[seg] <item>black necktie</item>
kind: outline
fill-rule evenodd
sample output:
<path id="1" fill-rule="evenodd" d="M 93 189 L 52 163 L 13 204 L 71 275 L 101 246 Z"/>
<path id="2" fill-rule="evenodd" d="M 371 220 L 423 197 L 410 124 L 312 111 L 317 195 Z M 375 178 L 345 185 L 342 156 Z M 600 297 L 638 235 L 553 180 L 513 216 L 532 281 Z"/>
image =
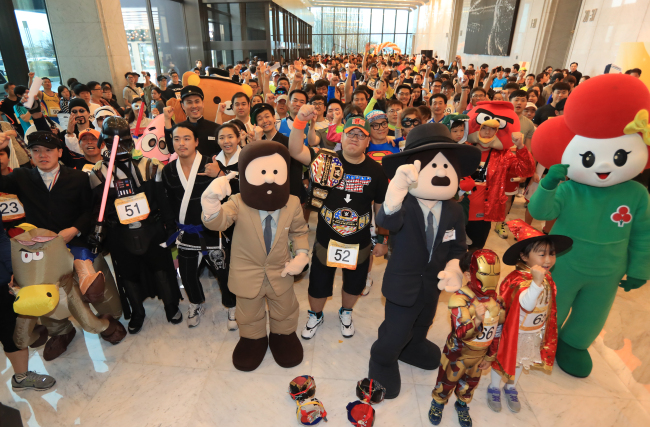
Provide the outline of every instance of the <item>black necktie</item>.
<path id="1" fill-rule="evenodd" d="M 272 232 L 271 225 L 272 217 L 269 213 L 265 220 L 265 225 L 263 233 L 266 249 L 267 254 L 269 253 L 271 249 L 272 239 Z"/>
<path id="2" fill-rule="evenodd" d="M 430 253 L 431 251 L 433 246 L 434 234 L 434 217 L 433 212 L 430 211 L 427 218 L 426 238 L 427 244 L 427 248 Z"/>

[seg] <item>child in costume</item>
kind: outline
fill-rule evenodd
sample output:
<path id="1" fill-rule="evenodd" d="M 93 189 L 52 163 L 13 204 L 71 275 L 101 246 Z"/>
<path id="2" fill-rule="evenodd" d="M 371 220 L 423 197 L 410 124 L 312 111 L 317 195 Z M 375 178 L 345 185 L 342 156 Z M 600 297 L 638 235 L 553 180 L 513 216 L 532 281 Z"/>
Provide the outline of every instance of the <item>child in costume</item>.
<path id="1" fill-rule="evenodd" d="M 650 278 L 650 215 L 648 190 L 632 179 L 649 167 L 650 126 L 648 122 L 650 107 L 650 93 L 645 85 L 637 79 L 629 75 L 607 74 L 590 79 L 575 89 L 567 100 L 563 115 L 546 121 L 537 129 L 532 142 L 535 159 L 550 170 L 530 199 L 529 210 L 533 217 L 540 220 L 558 219 L 550 233 L 570 236 L 574 242 L 572 250 L 558 260 L 553 275 L 558 287 L 557 300 L 559 333 L 556 361 L 564 371 L 576 377 L 587 377 L 594 365 L 587 349 L 601 332 L 613 303 L 619 286 L 627 291 L 639 288 Z M 595 120 L 587 106 L 597 105 L 606 91 L 614 91 L 619 95 L 606 120 Z"/>
<path id="2" fill-rule="evenodd" d="M 432 393 L 433 398 L 429 414 L 429 418 L 432 424 L 437 425 L 441 423 L 444 406 L 448 401 L 450 395 L 454 389 L 457 399 L 455 406 L 458 414 L 459 422 L 462 427 L 472 427 L 472 422 L 467 404 L 472 400 L 474 391 L 478 385 L 482 370 L 489 368 L 497 350 L 501 333 L 501 326 L 505 319 L 505 313 L 496 299 L 496 293 L 500 272 L 500 262 L 496 253 L 486 248 L 466 253 L 461 260 L 460 267 L 467 281 L 466 285 L 452 295 L 448 305 L 451 316 L 452 330 L 448 337 L 444 348 L 436 386 Z"/>
<path id="3" fill-rule="evenodd" d="M 502 101 L 480 102 L 470 111 L 469 131 L 468 142 L 478 147 L 482 151 L 481 163 L 476 172 L 462 181 L 459 188 L 464 191 L 472 191 L 469 195 L 469 221 L 467 225 L 467 235 L 472 241 L 471 248 L 483 248 L 491 229 L 491 222 L 501 222 L 505 220 L 507 197 L 504 190 L 508 174 L 526 178 L 534 174 L 535 164 L 530 152 L 526 149 L 518 118 L 511 103 Z M 515 152 L 510 151 L 513 144 L 517 147 Z"/>
<path id="4" fill-rule="evenodd" d="M 506 311 L 502 334 L 496 359 L 492 364 L 492 381 L 487 391 L 488 406 L 496 412 L 501 412 L 501 393 L 500 386 L 502 377 L 506 382 L 504 390 L 508 407 L 513 412 L 518 413 L 521 409 L 516 388 L 517 381 L 524 369 L 528 370 L 532 366 L 551 372 L 553 366 L 557 344 L 556 286 L 551 277 L 550 270 L 555 265 L 556 255 L 570 248 L 573 240 L 565 236 L 557 235 L 548 236 L 536 230 L 519 219 L 507 223 L 518 242 L 511 246 L 503 255 L 503 262 L 508 265 L 516 265 L 516 270 L 509 274 L 500 285 L 499 294 Z"/>
<path id="5" fill-rule="evenodd" d="M 441 123 L 448 127 L 450 131 L 453 140 L 459 143 L 464 143 L 467 141 L 468 133 L 469 116 L 462 114 L 448 114 L 443 119 Z"/>

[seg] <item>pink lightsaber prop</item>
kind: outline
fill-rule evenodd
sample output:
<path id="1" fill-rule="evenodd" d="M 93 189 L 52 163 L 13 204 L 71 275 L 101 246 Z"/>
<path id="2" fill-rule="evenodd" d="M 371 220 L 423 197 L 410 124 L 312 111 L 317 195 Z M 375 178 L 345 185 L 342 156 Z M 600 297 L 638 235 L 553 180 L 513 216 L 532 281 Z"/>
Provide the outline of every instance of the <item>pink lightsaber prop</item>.
<path id="1" fill-rule="evenodd" d="M 104 187 L 98 220 L 99 223 L 103 222 L 108 193 L 111 184 L 113 169 L 114 165 L 119 143 L 119 135 L 114 135 L 113 145 L 109 162 L 105 185 Z"/>
<path id="2" fill-rule="evenodd" d="M 140 107 L 138 116 L 135 129 L 135 137 L 138 138 L 141 136 L 141 130 L 140 125 L 143 117 L 144 109 L 144 101 Z"/>

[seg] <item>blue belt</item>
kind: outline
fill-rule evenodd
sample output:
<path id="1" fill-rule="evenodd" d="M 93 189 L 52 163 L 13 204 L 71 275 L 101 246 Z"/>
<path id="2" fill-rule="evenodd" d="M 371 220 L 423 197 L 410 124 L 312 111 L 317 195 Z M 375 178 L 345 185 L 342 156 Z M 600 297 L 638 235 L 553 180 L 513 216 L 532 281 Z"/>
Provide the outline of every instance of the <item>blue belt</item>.
<path id="1" fill-rule="evenodd" d="M 180 224 L 177 220 L 176 224 L 179 230 L 175 232 L 166 240 L 165 245 L 167 248 L 173 245 L 181 232 L 198 235 L 200 243 L 201 251 L 202 255 L 207 255 L 208 252 L 203 233 L 205 229 L 203 225 Z"/>

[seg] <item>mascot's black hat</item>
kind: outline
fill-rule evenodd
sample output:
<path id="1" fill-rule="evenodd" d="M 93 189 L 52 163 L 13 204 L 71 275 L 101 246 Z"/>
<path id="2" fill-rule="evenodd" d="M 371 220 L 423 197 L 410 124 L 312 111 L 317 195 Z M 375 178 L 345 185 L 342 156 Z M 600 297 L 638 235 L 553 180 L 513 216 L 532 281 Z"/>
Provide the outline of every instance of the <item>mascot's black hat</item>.
<path id="1" fill-rule="evenodd" d="M 460 177 L 469 176 L 475 171 L 479 165 L 481 157 L 481 153 L 479 149 L 473 146 L 465 144 L 459 144 L 452 139 L 449 129 L 445 125 L 438 123 L 428 123 L 417 126 L 409 132 L 406 141 L 404 151 L 386 156 L 382 160 L 382 165 L 386 174 L 390 180 L 393 178 L 398 167 L 404 164 L 411 163 L 409 160 L 410 156 L 416 153 L 430 150 L 453 149 L 460 165 Z"/>

